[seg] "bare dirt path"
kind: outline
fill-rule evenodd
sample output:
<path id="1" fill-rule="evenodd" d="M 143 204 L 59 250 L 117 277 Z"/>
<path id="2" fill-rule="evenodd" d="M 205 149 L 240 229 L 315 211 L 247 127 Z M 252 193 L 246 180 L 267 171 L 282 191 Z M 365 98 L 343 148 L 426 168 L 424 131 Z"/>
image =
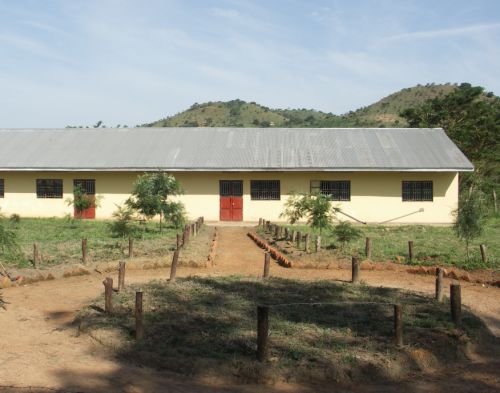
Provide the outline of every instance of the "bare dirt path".
<path id="1" fill-rule="evenodd" d="M 0 311 L 0 392 L 46 392 L 50 391 L 75 392 L 195 392 L 321 392 L 331 391 L 328 387 L 307 388 L 302 386 L 280 384 L 272 387 L 254 386 L 227 386 L 218 381 L 193 381 L 188 378 L 125 364 L 86 335 L 77 335 L 77 329 L 71 324 L 77 311 L 103 293 L 102 276 L 94 275 L 41 282 L 28 286 L 3 289 L 4 300 L 8 302 L 7 311 Z M 458 392 L 489 391 L 494 392 L 500 385 L 498 372 L 500 365 L 485 358 L 478 358 L 476 363 L 469 368 L 467 376 L 471 381 L 469 391 L 464 382 L 463 370 L 452 370 L 446 385 L 441 384 L 443 378 L 430 376 L 426 379 L 400 385 L 359 385 L 338 389 L 345 392 L 397 392 L 403 389 L 411 393 L 423 393 L 436 392 L 452 389 Z M 178 270 L 178 276 L 197 275 L 219 275 L 238 274 L 256 276 L 262 275 L 263 253 L 246 235 L 248 228 L 221 227 L 216 263 L 214 269 L 201 269 L 183 268 Z M 494 332 L 500 333 L 500 288 L 486 288 L 465 284 L 463 290 L 463 300 L 483 317 Z M 405 288 L 432 293 L 434 283 L 432 277 L 376 271 L 362 271 L 362 277 L 368 284 Z M 317 270 L 287 269 L 272 263 L 271 275 L 300 279 L 315 279 L 319 278 L 348 280 L 351 272 L 342 270 Z M 127 282 L 144 282 L 154 278 L 164 278 L 168 276 L 168 270 L 127 271 Z"/>

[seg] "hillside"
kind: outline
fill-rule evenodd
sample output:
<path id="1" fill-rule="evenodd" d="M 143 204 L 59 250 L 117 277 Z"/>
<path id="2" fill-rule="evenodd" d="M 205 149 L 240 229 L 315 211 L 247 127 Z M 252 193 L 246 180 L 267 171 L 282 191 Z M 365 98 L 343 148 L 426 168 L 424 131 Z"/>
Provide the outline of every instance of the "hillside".
<path id="1" fill-rule="evenodd" d="M 447 94 L 455 89 L 457 85 L 439 85 L 429 84 L 424 86 L 420 85 L 402 90 L 392 94 L 371 105 L 343 115 L 336 115 L 311 109 L 271 109 L 253 102 L 248 103 L 238 99 L 226 102 L 209 102 L 201 104 L 195 104 L 185 111 L 169 117 L 144 125 L 154 127 L 191 127 L 195 126 L 218 127 L 232 126 L 237 127 L 354 127 L 358 126 L 377 127 L 404 126 L 407 122 L 398 115 L 404 109 L 420 105 L 428 99 Z"/>

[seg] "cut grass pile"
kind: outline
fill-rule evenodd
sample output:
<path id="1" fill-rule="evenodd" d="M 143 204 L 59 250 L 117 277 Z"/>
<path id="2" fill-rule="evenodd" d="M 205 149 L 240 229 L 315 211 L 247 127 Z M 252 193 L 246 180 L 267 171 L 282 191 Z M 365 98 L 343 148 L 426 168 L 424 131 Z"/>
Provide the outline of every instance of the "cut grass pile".
<path id="1" fill-rule="evenodd" d="M 365 254 L 365 237 L 372 237 L 372 261 L 396 261 L 414 265 L 450 265 L 469 270 L 492 268 L 496 270 L 500 269 L 500 216 L 489 219 L 485 226 L 483 235 L 471 243 L 471 258 L 467 262 L 465 254 L 465 244 L 458 239 L 452 227 L 442 226 L 409 225 L 395 226 L 357 226 L 362 232 L 362 237 L 343 248 L 332 233 L 328 230 L 322 233 L 322 243 L 324 250 L 322 262 L 327 263 L 333 258 L 345 258 L 357 253 L 363 258 Z M 480 244 L 485 244 L 487 248 L 488 262 L 483 264 L 479 247 Z M 408 240 L 414 240 L 414 258 L 410 262 L 408 258 Z M 290 230 L 295 230 L 303 233 L 312 232 L 309 227 L 297 225 L 295 226 L 288 226 Z M 267 236 L 271 235 L 259 229 L 259 234 Z M 314 250 L 314 243 L 310 242 L 313 250 Z M 315 239 L 316 234 L 311 238 Z"/>
<path id="2" fill-rule="evenodd" d="M 120 259 L 128 254 L 128 238 L 113 238 L 109 227 L 112 221 L 102 220 L 83 220 L 52 218 L 23 218 L 17 223 L 5 219 L 4 224 L 16 234 L 19 251 L 0 253 L 0 259 L 13 266 L 22 267 L 32 267 L 33 255 L 33 243 L 39 243 L 43 266 L 56 265 L 64 263 L 77 263 L 81 261 L 82 254 L 81 247 L 81 238 L 87 238 L 88 256 L 89 262 L 101 260 L 109 260 Z M 157 222 L 147 222 L 139 225 L 140 230 L 136 232 L 134 242 L 134 255 L 139 256 L 163 256 L 171 253 L 175 244 L 175 237 L 178 232 L 175 228 L 167 227 L 160 233 Z"/>
<path id="3" fill-rule="evenodd" d="M 482 322 L 470 313 L 464 312 L 463 330 L 455 330 L 451 324 L 448 306 L 423 296 L 399 290 L 322 281 L 307 282 L 274 278 L 263 282 L 257 279 L 233 276 L 222 278 L 182 278 L 173 283 L 154 281 L 140 287 L 144 293 L 145 338 L 141 343 L 133 340 L 134 322 L 133 317 L 135 286 L 114 296 L 114 314 L 109 316 L 93 310 L 103 306 L 102 298 L 79 314 L 80 328 L 94 336 L 106 337 L 104 331 L 115 337 L 117 330 L 123 341 L 118 347 L 110 345 L 118 357 L 141 365 L 164 369 L 192 376 L 235 377 L 238 381 L 266 383 L 282 380 L 295 382 L 328 381 L 392 380 L 419 370 L 423 364 L 446 365 L 463 360 L 463 344 L 485 331 Z M 270 310 L 270 344 L 268 360 L 263 364 L 256 361 L 256 305 L 273 305 Z M 395 347 L 392 340 L 393 318 L 393 303 L 403 303 L 404 315 L 404 338 L 406 345 L 402 348 Z M 295 303 L 323 303 L 313 305 Z"/>

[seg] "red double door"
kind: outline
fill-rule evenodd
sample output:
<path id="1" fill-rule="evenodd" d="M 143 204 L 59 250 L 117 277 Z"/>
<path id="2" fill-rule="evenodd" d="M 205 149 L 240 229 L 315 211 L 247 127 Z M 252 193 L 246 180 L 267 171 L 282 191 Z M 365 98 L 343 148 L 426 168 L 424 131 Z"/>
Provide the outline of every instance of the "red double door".
<path id="1" fill-rule="evenodd" d="M 220 221 L 243 221 L 243 181 L 239 180 L 220 180 Z"/>

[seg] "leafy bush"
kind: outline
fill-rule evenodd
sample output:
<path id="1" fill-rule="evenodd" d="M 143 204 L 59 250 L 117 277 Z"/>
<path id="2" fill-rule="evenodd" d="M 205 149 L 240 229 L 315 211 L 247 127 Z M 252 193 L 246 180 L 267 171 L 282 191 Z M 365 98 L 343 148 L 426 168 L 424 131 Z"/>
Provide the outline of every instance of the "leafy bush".
<path id="1" fill-rule="evenodd" d="M 18 214 L 12 214 L 9 219 L 11 223 L 15 224 L 19 224 L 21 220 L 21 216 Z"/>
<path id="2" fill-rule="evenodd" d="M 486 217 L 483 199 L 481 194 L 479 191 L 475 191 L 466 196 L 461 196 L 458 209 L 455 212 L 455 216 L 454 229 L 457 236 L 465 242 L 466 250 L 466 256 L 468 262 L 470 258 L 470 252 L 469 247 L 472 240 L 480 236 L 483 232 L 485 217 Z"/>
<path id="3" fill-rule="evenodd" d="M 343 221 L 336 226 L 333 231 L 337 239 L 342 245 L 343 249 L 346 245 L 346 244 L 354 241 L 358 239 L 362 236 L 362 231 L 351 224 L 349 222 Z"/>
<path id="4" fill-rule="evenodd" d="M 17 242 L 17 234 L 13 231 L 7 228 L 5 224 L 5 217 L 0 211 L 0 254 L 5 254 L 6 252 L 11 253 L 16 253 L 20 250 Z"/>
<path id="5" fill-rule="evenodd" d="M 133 225 L 134 214 L 133 210 L 127 206 L 117 206 L 117 210 L 112 214 L 115 220 L 109 224 L 111 233 L 113 237 L 124 237 L 131 236 L 138 229 Z"/>

